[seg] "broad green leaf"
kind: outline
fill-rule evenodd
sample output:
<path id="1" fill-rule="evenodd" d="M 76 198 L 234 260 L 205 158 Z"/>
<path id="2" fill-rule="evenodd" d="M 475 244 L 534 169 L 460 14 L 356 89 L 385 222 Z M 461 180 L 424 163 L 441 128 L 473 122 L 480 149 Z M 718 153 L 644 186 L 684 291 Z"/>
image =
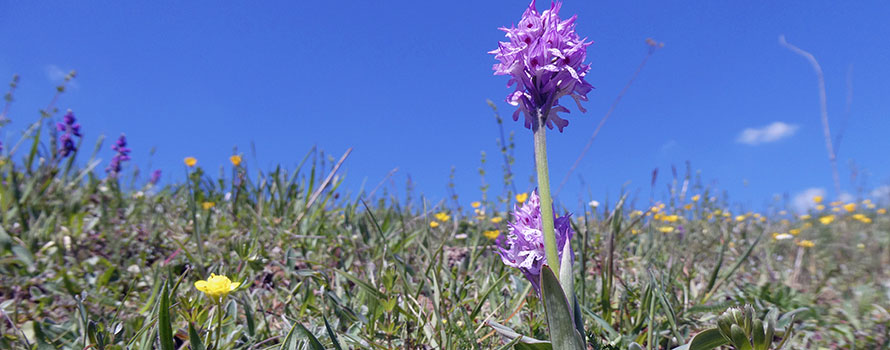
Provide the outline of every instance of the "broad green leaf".
<path id="1" fill-rule="evenodd" d="M 716 327 L 699 332 L 695 337 L 694 336 L 688 346 L 688 350 L 710 350 L 729 343 L 728 340 L 721 335 L 720 331 Z"/>
<path id="2" fill-rule="evenodd" d="M 192 350 L 205 350 L 204 345 L 192 322 L 189 322 L 189 345 Z"/>
<path id="3" fill-rule="evenodd" d="M 158 318 L 158 334 L 161 347 L 161 350 L 174 350 L 175 348 L 173 338 L 172 328 L 170 314 L 170 303 L 168 286 L 166 282 L 162 282 L 163 284 L 160 297 L 157 320 Z"/>
<path id="4" fill-rule="evenodd" d="M 554 350 L 584 350 L 583 342 L 575 327 L 565 294 L 560 286 L 559 282 L 551 269 L 545 265 L 541 274 L 541 289 L 548 321 L 551 342 Z"/>

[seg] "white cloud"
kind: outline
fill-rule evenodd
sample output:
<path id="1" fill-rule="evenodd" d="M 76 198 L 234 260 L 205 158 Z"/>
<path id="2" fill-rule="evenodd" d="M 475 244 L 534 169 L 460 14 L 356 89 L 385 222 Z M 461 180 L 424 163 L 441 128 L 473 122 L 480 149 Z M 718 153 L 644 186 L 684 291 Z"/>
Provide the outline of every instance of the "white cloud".
<path id="1" fill-rule="evenodd" d="M 890 185 L 884 185 L 876 188 L 872 190 L 870 194 L 873 199 L 878 202 L 886 202 L 890 197 Z"/>
<path id="2" fill-rule="evenodd" d="M 55 84 L 60 84 L 64 81 L 70 70 L 65 70 L 54 64 L 49 64 L 44 69 L 47 79 L 51 82 Z M 77 84 L 75 80 L 72 80 L 67 84 L 71 87 L 76 88 Z"/>
<path id="3" fill-rule="evenodd" d="M 777 121 L 760 128 L 746 128 L 739 134 L 736 141 L 740 143 L 751 145 L 756 145 L 764 143 L 774 142 L 784 138 L 790 137 L 797 132 L 798 126 Z"/>
<path id="4" fill-rule="evenodd" d="M 813 197 L 820 196 L 824 198 L 827 192 L 824 188 L 809 188 L 795 195 L 792 199 L 792 207 L 798 212 L 805 212 L 815 207 L 816 203 L 813 201 Z"/>

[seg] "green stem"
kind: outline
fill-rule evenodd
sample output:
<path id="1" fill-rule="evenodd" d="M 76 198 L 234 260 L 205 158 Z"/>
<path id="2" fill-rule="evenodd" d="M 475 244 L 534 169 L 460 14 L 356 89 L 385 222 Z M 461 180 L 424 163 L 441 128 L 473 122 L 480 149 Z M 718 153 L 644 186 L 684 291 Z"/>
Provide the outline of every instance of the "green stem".
<path id="1" fill-rule="evenodd" d="M 221 337 L 222 323 L 222 313 L 223 309 L 221 300 L 217 300 L 216 310 L 217 312 L 216 319 L 217 317 L 216 337 L 215 337 L 213 350 L 219 350 L 219 341 Z"/>
<path id="2" fill-rule="evenodd" d="M 552 197 L 551 199 L 548 165 L 546 151 L 546 139 L 544 123 L 544 117 L 548 111 L 538 110 L 538 115 L 533 126 L 534 134 L 534 147 L 538 186 L 542 223 L 542 227 L 547 265 L 550 266 L 556 276 L 559 276 L 559 270 L 560 264 L 557 251 L 553 216 Z"/>

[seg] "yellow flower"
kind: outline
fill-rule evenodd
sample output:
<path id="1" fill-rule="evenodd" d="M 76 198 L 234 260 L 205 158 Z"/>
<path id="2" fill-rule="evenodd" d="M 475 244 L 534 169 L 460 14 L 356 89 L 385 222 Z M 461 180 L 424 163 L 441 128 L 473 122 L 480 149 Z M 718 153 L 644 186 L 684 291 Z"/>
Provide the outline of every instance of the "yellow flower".
<path id="1" fill-rule="evenodd" d="M 834 207 L 830 210 L 833 212 L 840 212 L 841 210 L 842 209 L 838 207 Z"/>
<path id="2" fill-rule="evenodd" d="M 835 216 L 833 215 L 827 215 L 819 218 L 819 221 L 824 225 L 828 225 L 832 223 L 835 219 Z"/>
<path id="3" fill-rule="evenodd" d="M 842 201 L 833 201 L 835 202 L 831 202 L 830 205 L 836 207 L 836 206 L 840 206 L 844 204 Z"/>
<path id="4" fill-rule="evenodd" d="M 503 219 L 504 218 L 498 217 L 492 217 L 490 221 L 495 224 L 500 223 Z"/>
<path id="5" fill-rule="evenodd" d="M 242 157 L 239 155 L 233 155 L 229 158 L 230 161 L 235 167 L 239 166 L 242 160 Z"/>
<path id="6" fill-rule="evenodd" d="M 197 161 L 197 159 L 193 157 L 187 157 L 184 159 L 184 163 L 189 167 L 193 167 L 196 165 Z"/>
<path id="7" fill-rule="evenodd" d="M 701 195 L 697 194 L 691 197 L 692 201 L 696 202 L 700 200 L 700 196 Z"/>
<path id="8" fill-rule="evenodd" d="M 516 201 L 519 203 L 524 203 L 528 198 L 528 193 L 520 193 L 515 196 Z"/>
<path id="9" fill-rule="evenodd" d="M 716 216 L 717 216 L 721 215 L 722 211 L 719 209 L 715 210 L 714 210 L 713 214 Z"/>
<path id="10" fill-rule="evenodd" d="M 635 235 L 641 232 L 639 231 L 641 230 L 635 228 L 631 230 L 631 233 Z"/>
<path id="11" fill-rule="evenodd" d="M 861 249 L 865 249 L 865 245 L 863 243 L 859 243 L 858 245 L 857 243 L 857 248 Z"/>
<path id="12" fill-rule="evenodd" d="M 442 222 L 445 222 L 449 220 L 450 218 L 450 216 L 445 212 L 441 212 L 436 214 L 435 215 L 436 219 Z"/>
<path id="13" fill-rule="evenodd" d="M 473 208 L 479 208 L 481 206 L 481 202 L 477 201 L 473 201 L 475 202 L 471 202 L 472 209 Z"/>
<path id="14" fill-rule="evenodd" d="M 888 211 L 884 208 L 881 208 L 877 210 L 877 213 L 880 214 L 884 214 Z"/>
<path id="15" fill-rule="evenodd" d="M 796 236 L 797 235 L 800 233 L 800 229 L 791 229 L 790 228 L 789 233 Z"/>
<path id="16" fill-rule="evenodd" d="M 825 209 L 825 206 L 821 204 L 820 204 L 815 207 L 815 208 L 817 211 L 821 211 Z"/>
<path id="17" fill-rule="evenodd" d="M 860 213 L 858 213 L 851 216 L 855 219 L 863 223 L 871 223 L 872 221 L 870 218 Z"/>
<path id="18" fill-rule="evenodd" d="M 488 230 L 483 232 L 483 235 L 488 238 L 493 240 L 498 238 L 499 234 L 500 236 L 500 231 L 498 230 Z"/>
<path id="19" fill-rule="evenodd" d="M 203 201 L 202 206 L 204 210 L 208 210 L 215 206 L 215 203 L 213 202 L 211 202 L 207 201 L 209 202 L 204 202 Z"/>
<path id="20" fill-rule="evenodd" d="M 679 217 L 676 215 L 665 215 L 667 216 L 662 216 L 662 221 L 667 222 L 675 222 L 679 220 Z"/>
<path id="21" fill-rule="evenodd" d="M 739 215 L 735 217 L 735 220 L 741 222 L 739 221 L 744 221 L 746 218 L 747 217 L 743 215 Z"/>
<path id="22" fill-rule="evenodd" d="M 431 228 L 435 228 L 439 226 L 439 223 L 435 221 L 431 221 L 433 222 L 429 222 L 431 223 L 429 224 Z"/>
<path id="23" fill-rule="evenodd" d="M 206 280 L 201 280 L 194 283 L 195 287 L 206 295 L 211 298 L 218 299 L 225 296 L 232 291 L 234 291 L 242 283 L 238 282 L 233 282 L 227 277 L 223 275 L 218 275 L 213 274 Z"/>
<path id="24" fill-rule="evenodd" d="M 804 248 L 811 248 L 815 246 L 815 244 L 813 241 L 809 240 L 802 240 L 798 242 L 797 241 L 797 245 Z"/>
<path id="25" fill-rule="evenodd" d="M 639 210 L 635 210 L 630 214 L 633 216 L 639 216 L 643 215 L 643 212 Z"/>
<path id="26" fill-rule="evenodd" d="M 659 231 L 665 233 L 670 233 L 674 231 L 674 227 L 668 226 L 664 226 L 658 228 Z"/>
<path id="27" fill-rule="evenodd" d="M 812 197 L 812 201 L 817 204 L 821 203 L 823 200 L 823 196 L 817 195 Z"/>
<path id="28" fill-rule="evenodd" d="M 684 209 L 687 210 L 688 210 L 692 209 L 693 205 L 691 203 L 689 204 L 684 205 Z"/>
<path id="29" fill-rule="evenodd" d="M 846 204 L 842 207 L 848 212 L 852 212 L 856 210 L 856 206 L 858 206 L 854 203 L 849 203 L 847 204 Z"/>
<path id="30" fill-rule="evenodd" d="M 812 217 L 808 214 L 804 214 L 799 217 L 800 220 L 807 220 L 811 218 Z"/>

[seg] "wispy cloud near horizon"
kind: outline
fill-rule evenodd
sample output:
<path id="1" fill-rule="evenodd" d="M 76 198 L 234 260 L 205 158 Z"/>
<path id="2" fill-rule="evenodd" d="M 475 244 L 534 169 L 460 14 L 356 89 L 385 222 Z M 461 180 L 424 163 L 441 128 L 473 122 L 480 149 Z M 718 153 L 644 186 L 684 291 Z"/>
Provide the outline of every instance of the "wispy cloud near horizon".
<path id="1" fill-rule="evenodd" d="M 777 121 L 760 128 L 746 128 L 739 134 L 736 140 L 739 143 L 750 145 L 756 145 L 773 142 L 793 136 L 799 128 L 799 126 Z"/>

